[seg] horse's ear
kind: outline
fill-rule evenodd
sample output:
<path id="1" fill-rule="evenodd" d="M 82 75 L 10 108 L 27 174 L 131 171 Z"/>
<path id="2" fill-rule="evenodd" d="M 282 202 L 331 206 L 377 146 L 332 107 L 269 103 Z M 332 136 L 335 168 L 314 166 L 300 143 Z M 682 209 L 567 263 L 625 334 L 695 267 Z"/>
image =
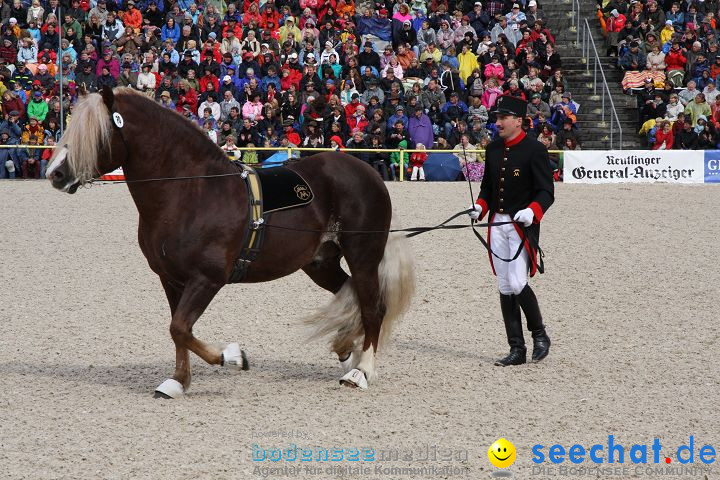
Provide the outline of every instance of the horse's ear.
<path id="1" fill-rule="evenodd" d="M 102 90 L 102 97 L 105 104 L 109 110 L 112 110 L 114 103 L 114 94 L 111 87 L 107 86 L 104 86 Z"/>

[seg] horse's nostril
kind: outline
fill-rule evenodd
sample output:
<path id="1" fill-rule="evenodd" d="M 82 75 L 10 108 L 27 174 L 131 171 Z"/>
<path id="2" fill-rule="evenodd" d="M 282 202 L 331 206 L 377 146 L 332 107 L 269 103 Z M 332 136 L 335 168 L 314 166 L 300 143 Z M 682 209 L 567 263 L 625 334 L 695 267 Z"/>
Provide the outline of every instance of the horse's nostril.
<path id="1" fill-rule="evenodd" d="M 53 180 L 59 181 L 63 180 L 64 176 L 63 173 L 58 170 L 57 170 L 53 172 Z"/>

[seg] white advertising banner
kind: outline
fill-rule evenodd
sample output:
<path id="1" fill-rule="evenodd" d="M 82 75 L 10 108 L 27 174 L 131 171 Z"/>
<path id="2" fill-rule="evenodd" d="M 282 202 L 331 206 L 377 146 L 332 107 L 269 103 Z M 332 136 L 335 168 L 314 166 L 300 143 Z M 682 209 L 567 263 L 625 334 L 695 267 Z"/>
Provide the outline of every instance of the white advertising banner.
<path id="1" fill-rule="evenodd" d="M 589 183 L 593 184 L 614 183 L 704 183 L 705 177 L 704 151 L 674 150 L 626 150 L 622 151 L 564 151 L 563 179 L 565 183 Z"/>

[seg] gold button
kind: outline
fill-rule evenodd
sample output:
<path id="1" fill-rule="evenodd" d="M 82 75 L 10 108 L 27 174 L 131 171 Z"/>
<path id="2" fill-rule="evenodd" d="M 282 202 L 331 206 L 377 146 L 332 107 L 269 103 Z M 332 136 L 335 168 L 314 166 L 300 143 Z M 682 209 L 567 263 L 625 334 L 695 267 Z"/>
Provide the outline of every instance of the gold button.
<path id="1" fill-rule="evenodd" d="M 501 209 L 499 209 L 499 213 L 504 213 L 504 211 L 501 207 Z"/>
<path id="2" fill-rule="evenodd" d="M 509 148 L 507 147 L 506 146 L 505 151 L 509 151 Z"/>
<path id="3" fill-rule="evenodd" d="M 500 190 L 500 192 L 503 192 L 504 190 L 505 189 L 501 187 Z"/>
<path id="4" fill-rule="evenodd" d="M 501 167 L 501 171 L 503 171 L 504 172 L 506 168 L 505 167 Z"/>
<path id="5" fill-rule="evenodd" d="M 504 182 L 504 177 L 501 177 L 500 180 L 502 182 Z"/>
<path id="6" fill-rule="evenodd" d="M 503 202 L 503 198 L 500 198 L 499 201 L 502 202 Z"/>

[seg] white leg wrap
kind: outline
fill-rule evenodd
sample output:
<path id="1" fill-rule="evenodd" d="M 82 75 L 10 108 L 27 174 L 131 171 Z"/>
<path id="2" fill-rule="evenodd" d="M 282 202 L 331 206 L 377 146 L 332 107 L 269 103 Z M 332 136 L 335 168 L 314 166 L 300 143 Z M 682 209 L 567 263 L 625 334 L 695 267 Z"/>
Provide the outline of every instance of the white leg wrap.
<path id="1" fill-rule="evenodd" d="M 345 374 L 340 380 L 340 384 L 359 388 L 362 390 L 369 388 L 365 374 L 361 371 L 357 369 L 353 369 Z"/>
<path id="2" fill-rule="evenodd" d="M 348 357 L 344 360 L 340 360 L 340 364 L 346 374 L 348 372 L 353 368 L 354 357 L 353 353 L 351 352 Z"/>
<path id="3" fill-rule="evenodd" d="M 359 360 L 357 364 L 356 368 L 364 372 L 368 381 L 371 382 L 375 379 L 375 349 L 371 346 L 368 350 L 359 352 Z"/>
<path id="4" fill-rule="evenodd" d="M 231 343 L 226 346 L 222 353 L 223 359 L 223 366 L 239 369 L 247 370 L 249 367 L 247 360 L 244 356 L 244 354 L 237 343 Z"/>
<path id="5" fill-rule="evenodd" d="M 184 395 L 184 389 L 181 383 L 173 379 L 167 379 L 156 388 L 155 391 L 163 394 L 173 399 L 181 397 Z"/>

